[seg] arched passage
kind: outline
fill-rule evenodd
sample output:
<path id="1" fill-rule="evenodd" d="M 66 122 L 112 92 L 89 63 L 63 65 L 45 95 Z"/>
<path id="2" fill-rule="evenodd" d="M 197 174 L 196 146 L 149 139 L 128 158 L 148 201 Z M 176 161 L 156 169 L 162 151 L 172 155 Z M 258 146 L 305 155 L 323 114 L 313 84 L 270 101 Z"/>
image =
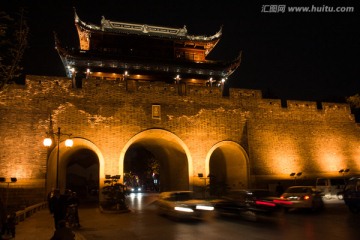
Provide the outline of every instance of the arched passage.
<path id="1" fill-rule="evenodd" d="M 57 163 L 57 147 L 54 148 L 51 153 L 48 160 L 47 177 L 47 192 L 56 187 L 56 183 L 57 169 L 58 168 L 59 187 L 62 193 L 68 185 L 72 185 L 71 183 L 67 183 L 66 180 L 69 179 L 68 174 L 72 171 L 76 171 L 74 164 L 78 166 L 83 168 L 90 167 L 94 167 L 98 170 L 97 176 L 92 176 L 93 180 L 98 183 L 98 186 L 101 187 L 104 179 L 104 160 L 103 156 L 97 146 L 88 140 L 80 138 L 72 138 L 74 143 L 72 147 L 66 147 L 64 142 L 60 142 L 59 147 L 59 160 Z M 86 177 L 90 177 L 88 174 Z"/>
<path id="2" fill-rule="evenodd" d="M 139 133 L 129 140 L 123 149 L 120 156 L 119 172 L 124 174 L 124 160 L 129 149 L 142 147 L 148 151 L 159 161 L 160 167 L 160 191 L 181 190 L 189 190 L 192 186 L 192 173 L 193 171 L 192 160 L 188 149 L 181 139 L 172 133 L 161 129 L 151 129 Z"/>
<path id="3" fill-rule="evenodd" d="M 219 190 L 221 193 L 225 188 L 238 189 L 245 188 L 249 187 L 249 162 L 247 154 L 243 148 L 237 143 L 232 141 L 223 141 L 218 143 L 211 148 L 207 156 L 206 160 L 207 162 L 206 167 L 207 167 L 206 171 L 211 178 L 210 181 L 211 186 L 213 189 L 213 194 L 219 194 Z"/>

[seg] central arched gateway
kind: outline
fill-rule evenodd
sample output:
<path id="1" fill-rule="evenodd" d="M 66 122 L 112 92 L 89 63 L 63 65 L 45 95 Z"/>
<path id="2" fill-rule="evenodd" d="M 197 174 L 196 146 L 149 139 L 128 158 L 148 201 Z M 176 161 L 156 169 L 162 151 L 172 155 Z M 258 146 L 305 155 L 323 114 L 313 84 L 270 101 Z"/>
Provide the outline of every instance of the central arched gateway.
<path id="1" fill-rule="evenodd" d="M 183 190 L 187 190 L 192 189 L 193 178 L 192 180 L 193 170 L 192 159 L 189 151 L 187 147 L 180 138 L 179 138 L 174 134 L 165 130 L 159 129 L 150 129 L 139 133 L 130 139 L 121 152 L 119 162 L 119 172 L 124 174 L 124 161 L 126 153 L 130 147 L 137 147 L 141 146 L 151 153 L 159 161 L 160 167 L 160 191 Z"/>

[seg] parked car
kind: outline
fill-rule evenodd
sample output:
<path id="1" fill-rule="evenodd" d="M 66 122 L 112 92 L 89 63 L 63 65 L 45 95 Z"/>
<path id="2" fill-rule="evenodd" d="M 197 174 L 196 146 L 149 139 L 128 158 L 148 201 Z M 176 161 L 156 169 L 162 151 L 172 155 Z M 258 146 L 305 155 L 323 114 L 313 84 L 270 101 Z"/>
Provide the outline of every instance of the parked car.
<path id="1" fill-rule="evenodd" d="M 214 210 L 213 205 L 208 201 L 202 199 L 198 199 L 194 198 L 194 193 L 191 191 L 171 191 L 165 192 L 160 193 L 158 198 L 157 203 L 158 210 L 161 215 L 165 215 L 177 219 L 195 219 L 199 220 L 203 218 L 205 212 L 209 212 Z"/>
<path id="2" fill-rule="evenodd" d="M 280 209 L 278 205 L 273 202 L 277 198 L 276 194 L 269 191 L 265 189 L 243 189 L 241 190 L 233 190 L 229 191 L 218 201 L 214 205 L 216 215 L 221 216 L 225 216 L 229 215 L 236 216 L 240 216 L 252 221 L 256 221 L 260 217 L 267 216 L 271 216 Z"/>
<path id="3" fill-rule="evenodd" d="M 358 177 L 353 177 L 348 180 L 343 192 L 343 199 L 345 203 L 351 212 L 355 213 L 359 213 L 360 211 L 360 176 Z"/>
<path id="4" fill-rule="evenodd" d="M 324 205 L 322 192 L 317 190 L 315 186 L 292 186 L 285 190 L 285 192 L 281 195 L 279 199 L 275 199 L 274 202 L 284 207 L 285 211 L 292 209 L 309 209 L 315 211 L 323 209 Z"/>

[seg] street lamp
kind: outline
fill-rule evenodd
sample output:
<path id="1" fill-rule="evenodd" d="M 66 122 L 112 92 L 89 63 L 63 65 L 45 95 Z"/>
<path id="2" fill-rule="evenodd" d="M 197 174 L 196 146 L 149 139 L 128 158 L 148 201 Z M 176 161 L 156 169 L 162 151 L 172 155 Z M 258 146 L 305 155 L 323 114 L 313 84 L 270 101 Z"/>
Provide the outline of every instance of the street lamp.
<path id="1" fill-rule="evenodd" d="M 346 182 L 345 178 L 345 174 L 349 172 L 351 170 L 348 168 L 344 169 L 340 169 L 339 172 L 341 174 L 342 174 L 344 182 L 345 183 Z"/>
<path id="2" fill-rule="evenodd" d="M 56 179 L 56 188 L 59 188 L 59 160 L 60 154 L 59 156 L 60 151 L 59 147 L 60 143 L 60 137 L 64 135 L 69 137 L 68 139 L 65 140 L 65 146 L 68 147 L 72 147 L 73 145 L 73 140 L 69 138 L 71 137 L 70 136 L 73 134 L 61 133 L 61 129 L 62 128 L 58 127 L 58 131 L 55 133 L 52 134 L 56 136 L 57 136 L 57 154 Z M 43 142 L 44 146 L 49 147 L 52 145 L 52 138 L 48 137 L 49 138 L 45 138 Z"/>
<path id="3" fill-rule="evenodd" d="M 15 183 L 17 182 L 17 178 L 16 177 L 12 177 L 11 176 L 10 181 L 6 178 L 4 177 L 0 177 L 0 183 L 5 183 L 7 184 L 6 195 L 5 204 L 5 208 L 7 209 L 9 194 L 9 187 L 10 183 Z"/>

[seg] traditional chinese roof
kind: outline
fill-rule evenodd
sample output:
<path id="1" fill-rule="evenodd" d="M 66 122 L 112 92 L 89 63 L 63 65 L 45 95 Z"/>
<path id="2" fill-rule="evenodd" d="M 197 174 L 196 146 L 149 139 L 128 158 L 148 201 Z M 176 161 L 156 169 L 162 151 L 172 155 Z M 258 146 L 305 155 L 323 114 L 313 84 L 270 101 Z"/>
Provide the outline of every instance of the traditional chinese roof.
<path id="1" fill-rule="evenodd" d="M 133 35 L 144 36 L 156 38 L 160 38 L 167 39 L 174 41 L 179 41 L 183 42 L 187 44 L 191 43 L 195 45 L 203 45 L 206 49 L 205 54 L 208 55 L 220 40 L 222 35 L 222 27 L 220 27 L 220 30 L 212 36 L 196 35 L 189 35 L 187 29 L 185 25 L 181 28 L 173 28 L 169 27 L 144 24 L 132 23 L 113 21 L 106 19 L 103 15 L 101 21 L 101 25 L 97 25 L 84 22 L 80 19 L 75 10 L 75 24 L 77 28 L 80 35 L 85 34 L 87 35 L 93 33 L 101 33 Z"/>
<path id="2" fill-rule="evenodd" d="M 71 78 L 73 71 L 77 71 L 104 74 L 102 77 L 112 74 L 115 76 L 125 76 L 125 73 L 130 73 L 127 79 L 147 80 L 172 79 L 177 78 L 186 83 L 193 84 L 206 84 L 206 82 L 218 82 L 229 77 L 240 65 L 241 58 L 241 54 L 233 60 L 229 61 L 222 61 L 206 60 L 206 56 L 220 39 L 221 33 L 221 29 L 217 34 L 208 37 L 188 35 L 186 27 L 180 28 L 173 28 L 131 23 L 117 22 L 108 20 L 103 17 L 100 26 L 86 23 L 80 20 L 75 11 L 75 25 L 78 31 L 80 42 L 80 49 L 62 47 L 59 40 L 55 35 L 56 48 L 65 67 L 67 76 Z"/>

